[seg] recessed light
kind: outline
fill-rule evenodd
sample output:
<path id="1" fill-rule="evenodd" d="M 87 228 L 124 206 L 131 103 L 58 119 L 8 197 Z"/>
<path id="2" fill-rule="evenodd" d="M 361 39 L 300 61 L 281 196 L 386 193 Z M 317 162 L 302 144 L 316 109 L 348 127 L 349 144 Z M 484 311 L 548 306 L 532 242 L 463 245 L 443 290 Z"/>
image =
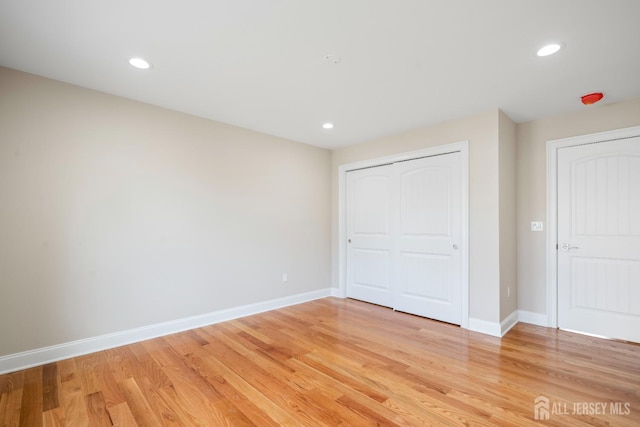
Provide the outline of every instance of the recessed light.
<path id="1" fill-rule="evenodd" d="M 134 57 L 129 60 L 129 64 L 134 67 L 139 69 L 143 69 L 145 70 L 150 68 L 151 64 L 147 61 L 141 58 L 137 57 Z"/>
<path id="2" fill-rule="evenodd" d="M 552 43 L 544 46 L 537 51 L 537 56 L 543 57 L 555 54 L 556 53 L 560 50 L 562 46 L 560 44 L 556 43 Z"/>
<path id="3" fill-rule="evenodd" d="M 328 123 L 325 123 L 321 126 L 325 129 L 331 129 L 335 126 L 331 123 L 327 122 Z"/>

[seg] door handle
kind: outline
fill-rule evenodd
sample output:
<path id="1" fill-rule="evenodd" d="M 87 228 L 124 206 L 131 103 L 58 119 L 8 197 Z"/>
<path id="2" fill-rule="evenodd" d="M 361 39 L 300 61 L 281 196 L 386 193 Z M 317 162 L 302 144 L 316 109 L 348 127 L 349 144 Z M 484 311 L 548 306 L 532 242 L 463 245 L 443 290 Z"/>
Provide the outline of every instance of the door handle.
<path id="1" fill-rule="evenodd" d="M 563 243 L 560 245 L 560 249 L 564 251 L 568 251 L 574 249 L 578 249 L 580 248 L 576 246 L 572 246 L 568 243 Z"/>

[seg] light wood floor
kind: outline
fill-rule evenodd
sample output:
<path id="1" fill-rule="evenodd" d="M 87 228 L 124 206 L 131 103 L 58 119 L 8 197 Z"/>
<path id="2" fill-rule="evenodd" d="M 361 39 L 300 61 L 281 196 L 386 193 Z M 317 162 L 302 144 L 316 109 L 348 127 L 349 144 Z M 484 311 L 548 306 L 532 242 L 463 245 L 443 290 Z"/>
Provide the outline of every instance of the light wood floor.
<path id="1" fill-rule="evenodd" d="M 603 340 L 524 324 L 517 325 L 503 340 L 357 301 L 329 298 L 304 304 L 0 376 L 0 426 L 71 426 L 254 425 L 258 426 L 375 425 L 583 425 L 640 426 L 640 345 Z M 534 400 L 541 395 L 549 399 L 550 420 L 534 421 Z M 604 414 L 564 414 L 576 410 L 604 410 Z M 606 403 L 608 407 L 582 406 L 586 403 Z M 624 414 L 611 414 L 611 408 Z"/>

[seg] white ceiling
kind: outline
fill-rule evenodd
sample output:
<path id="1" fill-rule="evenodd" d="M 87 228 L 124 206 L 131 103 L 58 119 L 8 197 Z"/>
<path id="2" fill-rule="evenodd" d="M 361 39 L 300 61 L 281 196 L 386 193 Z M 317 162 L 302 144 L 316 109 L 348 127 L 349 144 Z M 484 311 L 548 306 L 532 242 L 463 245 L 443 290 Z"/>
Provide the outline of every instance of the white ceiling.
<path id="1" fill-rule="evenodd" d="M 640 96 L 640 0 L 102 0 L 0 0 L 0 65 L 322 147 L 335 148 L 500 107 L 517 123 L 583 108 L 579 96 L 599 90 L 605 93 L 603 104 Z M 534 52 L 549 41 L 561 41 L 566 47 L 554 56 L 539 59 Z M 127 62 L 131 56 L 143 56 L 154 65 L 149 71 L 134 70 Z M 339 65 L 323 60 L 328 53 L 342 57 Z M 328 120 L 336 124 L 331 131 L 320 126 Z"/>

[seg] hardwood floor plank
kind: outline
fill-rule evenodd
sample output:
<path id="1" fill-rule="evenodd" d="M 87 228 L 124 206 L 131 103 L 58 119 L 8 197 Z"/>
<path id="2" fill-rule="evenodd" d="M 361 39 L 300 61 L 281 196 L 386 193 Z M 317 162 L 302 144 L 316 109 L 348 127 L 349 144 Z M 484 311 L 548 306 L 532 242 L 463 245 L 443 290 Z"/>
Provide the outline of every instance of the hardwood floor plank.
<path id="1" fill-rule="evenodd" d="M 216 389 L 212 387 L 187 364 L 187 359 L 179 354 L 177 350 L 167 346 L 164 350 L 151 352 L 150 356 L 158 363 L 167 379 L 167 383 L 157 390 L 163 399 L 177 414 L 179 419 L 190 425 L 224 425 L 224 414 L 220 413 L 214 404 L 225 399 Z"/>
<path id="2" fill-rule="evenodd" d="M 301 424 L 288 410 L 279 406 L 268 397 L 254 387 L 246 380 L 211 355 L 202 360 L 204 365 L 208 370 L 219 373 L 222 377 L 222 380 L 231 384 L 235 390 L 243 394 L 250 401 L 280 426 L 297 426 Z"/>
<path id="3" fill-rule="evenodd" d="M 21 389 L 24 384 L 24 376 L 26 371 L 21 371 L 10 373 L 4 375 L 0 375 L 0 394 L 10 392 L 17 389 Z"/>
<path id="4" fill-rule="evenodd" d="M 101 392 L 95 392 L 86 396 L 86 405 L 89 422 L 92 427 L 111 427 L 112 425 L 111 419 L 106 408 L 106 403 L 104 397 Z"/>
<path id="5" fill-rule="evenodd" d="M 181 355 L 191 354 L 198 351 L 202 346 L 199 339 L 194 340 L 192 336 L 197 336 L 197 334 L 189 333 L 191 334 L 182 333 L 178 334 L 172 334 L 162 338 L 176 351 Z"/>
<path id="6" fill-rule="evenodd" d="M 244 358 L 262 369 L 282 378 L 291 379 L 292 374 L 296 372 L 291 368 L 280 358 L 274 358 L 268 351 L 260 347 L 255 346 L 253 340 L 247 340 L 244 332 L 237 334 L 226 332 L 224 339 L 225 343 Z M 314 387 L 309 383 L 303 378 L 292 384 L 293 388 L 302 391 L 308 390 Z"/>
<path id="7" fill-rule="evenodd" d="M 133 415 L 127 403 L 123 401 L 122 403 L 112 406 L 106 408 L 109 413 L 110 418 L 114 427 L 134 427 L 139 426 Z"/>
<path id="8" fill-rule="evenodd" d="M 214 402 L 224 398 L 215 387 L 211 387 L 188 363 L 188 358 L 181 356 L 174 348 L 168 347 L 161 351 L 155 351 L 149 354 L 158 364 L 161 368 L 166 376 L 170 384 L 174 387 L 178 384 L 182 384 L 186 387 L 185 392 L 201 395 L 206 401 Z M 145 341 L 144 345 L 148 345 Z"/>
<path id="9" fill-rule="evenodd" d="M 233 349 L 233 345 L 228 342 L 212 338 L 212 344 L 205 347 L 215 358 L 231 368 L 235 373 L 243 378 L 253 387 L 264 394 L 271 394 L 271 400 L 282 408 L 286 408 L 304 425 L 315 425 L 315 419 L 331 420 L 335 418 L 335 408 L 329 407 L 320 407 L 308 399 L 307 394 L 299 391 L 296 382 L 290 381 L 283 375 L 274 375 L 273 371 L 265 369 L 258 365 L 249 361 Z"/>
<path id="10" fill-rule="evenodd" d="M 109 363 L 106 358 L 106 352 L 105 355 L 105 362 L 98 365 L 95 369 L 95 373 L 99 391 L 101 393 L 107 407 L 115 406 L 125 401 L 125 397 L 120 388 Z"/>
<path id="11" fill-rule="evenodd" d="M 250 419 L 231 402 L 227 399 L 218 401 L 214 404 L 217 413 L 222 415 L 215 425 L 220 426 L 257 426 Z"/>
<path id="12" fill-rule="evenodd" d="M 348 420 L 348 423 L 354 425 L 367 425 L 380 426 L 393 425 L 395 424 L 403 426 L 407 426 L 412 425 L 405 419 L 400 419 L 397 413 L 385 407 L 388 411 L 381 411 L 380 408 L 373 409 L 373 407 L 366 402 L 362 402 L 345 395 L 346 396 L 340 396 L 336 401 L 353 413 L 359 416 L 359 420 L 357 421 Z"/>
<path id="13" fill-rule="evenodd" d="M 187 355 L 189 365 L 193 371 L 198 373 L 204 380 L 229 401 L 252 422 L 256 426 L 275 427 L 280 425 L 258 407 L 247 395 L 240 392 L 219 373 L 215 370 L 210 369 L 208 365 L 203 362 L 199 355 Z M 208 358 L 208 355 L 203 356 Z"/>
<path id="14" fill-rule="evenodd" d="M 20 421 L 21 405 L 22 400 L 23 388 L 20 387 L 1 394 L 0 397 L 0 426 L 12 426 L 10 427 L 18 426 Z"/>
<path id="15" fill-rule="evenodd" d="M 42 367 L 36 367 L 25 371 L 23 390 L 20 413 L 20 426 L 38 427 L 42 425 L 42 414 L 43 410 L 42 393 Z"/>
<path id="16" fill-rule="evenodd" d="M 43 366 L 43 411 L 48 411 L 59 407 L 58 390 L 58 385 L 59 381 L 57 363 L 51 363 Z"/>
<path id="17" fill-rule="evenodd" d="M 444 425 L 516 426 L 640 426 L 640 345 L 602 339 L 520 323 L 501 339 L 357 301 L 327 298 L 45 365 L 0 376 L 0 426 L 77 426 L 81 425 L 114 426 L 337 426 L 397 425 L 402 426 Z M 534 419 L 535 400 L 539 397 L 548 398 L 550 419 L 541 421 Z"/>
<path id="18" fill-rule="evenodd" d="M 129 346 L 120 347 L 109 349 L 104 351 L 104 355 L 108 365 L 109 365 L 111 374 L 116 382 L 119 384 L 121 382 L 134 377 L 135 369 L 135 364 L 137 361 L 135 354 Z"/>
<path id="19" fill-rule="evenodd" d="M 159 396 L 169 405 L 176 415 L 176 421 L 180 421 L 178 425 L 197 425 L 201 426 L 212 425 L 224 425 L 224 415 L 215 406 L 219 399 L 214 402 L 203 399 L 201 395 L 193 395 L 181 389 L 179 394 L 173 386 L 158 389 Z"/>
<path id="20" fill-rule="evenodd" d="M 137 376 L 136 382 L 147 401 L 153 412 L 161 421 L 161 425 L 166 427 L 175 426 L 180 426 L 185 425 L 185 421 L 188 416 L 182 407 L 174 399 L 164 400 L 162 391 L 164 387 L 159 388 L 153 385 L 148 377 Z"/>
<path id="21" fill-rule="evenodd" d="M 81 370 L 68 377 L 67 381 L 62 382 L 60 390 L 61 398 L 61 403 L 64 410 L 65 424 L 69 426 L 80 426 L 89 425 L 89 418 L 87 413 L 87 409 L 81 383 L 82 381 L 80 376 L 83 371 Z"/>
<path id="22" fill-rule="evenodd" d="M 76 358 L 70 358 L 72 359 L 67 359 L 56 362 L 59 377 L 61 382 L 65 382 L 78 371 L 78 367 L 76 363 Z"/>
<path id="23" fill-rule="evenodd" d="M 139 426 L 148 427 L 160 426 L 163 425 L 158 416 L 159 415 L 154 413 L 146 397 L 142 392 L 135 378 L 128 378 L 119 384 L 125 395 L 128 406 L 136 421 Z"/>
<path id="24" fill-rule="evenodd" d="M 66 426 L 64 411 L 63 407 L 59 407 L 52 409 L 42 413 L 43 419 L 43 427 L 62 427 Z"/>

